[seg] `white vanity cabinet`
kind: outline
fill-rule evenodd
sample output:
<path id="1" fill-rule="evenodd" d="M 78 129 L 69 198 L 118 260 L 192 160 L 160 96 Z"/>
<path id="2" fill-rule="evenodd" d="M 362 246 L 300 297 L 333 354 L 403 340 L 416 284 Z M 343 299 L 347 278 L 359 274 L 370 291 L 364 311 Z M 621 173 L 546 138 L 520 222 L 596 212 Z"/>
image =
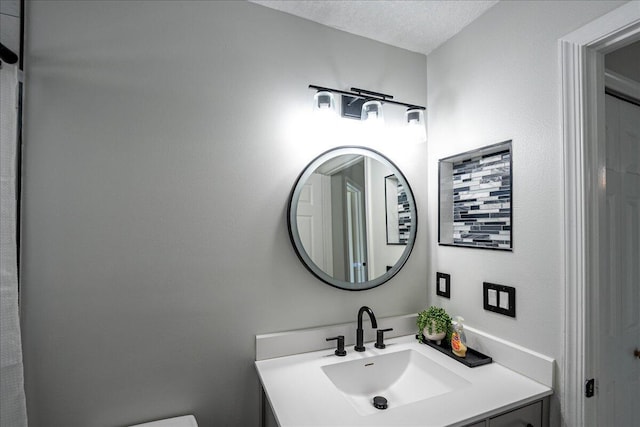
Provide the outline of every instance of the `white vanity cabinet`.
<path id="1" fill-rule="evenodd" d="M 464 427 L 549 427 L 549 402 L 548 397 L 540 400 L 504 413 L 492 416 L 483 421 L 477 422 Z"/>
<path id="2" fill-rule="evenodd" d="M 501 414 L 491 416 L 484 420 L 467 425 L 464 427 L 549 427 L 549 399 L 545 398 L 537 401 Z M 278 424 L 274 417 L 268 402 L 264 401 L 265 406 L 261 425 L 264 427 L 278 427 Z"/>

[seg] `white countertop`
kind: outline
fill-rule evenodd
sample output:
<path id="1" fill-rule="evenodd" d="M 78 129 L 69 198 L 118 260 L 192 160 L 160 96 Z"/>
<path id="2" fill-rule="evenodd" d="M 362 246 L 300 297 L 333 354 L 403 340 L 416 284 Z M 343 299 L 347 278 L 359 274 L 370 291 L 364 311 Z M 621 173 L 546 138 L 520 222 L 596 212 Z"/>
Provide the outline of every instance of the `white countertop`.
<path id="1" fill-rule="evenodd" d="M 496 363 L 470 368 L 430 347 L 417 342 L 413 335 L 386 340 L 387 347 L 381 350 L 374 347 L 373 342 L 367 343 L 365 352 L 355 352 L 352 347 L 347 347 L 347 357 L 337 357 L 331 349 L 269 359 L 255 362 L 259 376 L 275 417 L 281 427 L 316 426 L 462 426 L 540 399 L 553 393 L 552 389 Z M 323 372 L 322 367 L 329 365 L 409 349 L 415 350 L 470 382 L 469 386 L 425 400 L 377 412 L 371 415 L 361 416 Z"/>

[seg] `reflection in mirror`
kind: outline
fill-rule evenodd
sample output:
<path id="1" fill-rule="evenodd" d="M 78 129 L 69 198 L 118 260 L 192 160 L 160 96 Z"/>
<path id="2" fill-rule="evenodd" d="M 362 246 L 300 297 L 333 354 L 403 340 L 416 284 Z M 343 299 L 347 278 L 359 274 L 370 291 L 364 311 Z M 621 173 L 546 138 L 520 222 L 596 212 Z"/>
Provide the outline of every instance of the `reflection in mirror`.
<path id="1" fill-rule="evenodd" d="M 385 282 L 395 275 L 405 263 L 413 247 L 417 224 L 417 213 L 411 190 L 403 175 L 392 162 L 378 152 L 360 147 L 341 147 L 324 153 L 310 163 L 300 176 L 293 189 L 289 203 L 288 222 L 291 240 L 299 257 L 312 273 L 330 285 L 349 290 L 360 290 L 372 288 Z"/>
<path id="2" fill-rule="evenodd" d="M 406 245 L 408 240 L 411 227 L 411 214 L 406 192 L 403 186 L 395 175 L 390 175 L 385 177 L 385 189 L 387 236 L 387 244 Z"/>

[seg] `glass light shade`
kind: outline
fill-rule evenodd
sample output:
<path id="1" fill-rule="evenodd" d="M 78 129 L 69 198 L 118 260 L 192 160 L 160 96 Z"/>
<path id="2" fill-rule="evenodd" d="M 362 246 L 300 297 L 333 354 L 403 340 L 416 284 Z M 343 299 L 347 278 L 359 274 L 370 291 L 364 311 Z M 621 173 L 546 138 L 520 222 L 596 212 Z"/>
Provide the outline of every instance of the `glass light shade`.
<path id="1" fill-rule="evenodd" d="M 373 122 L 382 123 L 383 121 L 382 103 L 379 101 L 374 100 L 365 102 L 362 106 L 361 120 L 369 122 Z"/>
<path id="2" fill-rule="evenodd" d="M 408 109 L 405 114 L 406 119 L 406 123 L 410 125 L 420 125 L 424 124 L 424 111 L 420 109 L 414 108 L 412 109 Z"/>
<path id="3" fill-rule="evenodd" d="M 314 96 L 314 111 L 331 112 L 335 112 L 335 101 L 333 93 L 328 91 L 318 91 Z"/>
<path id="4" fill-rule="evenodd" d="M 411 108 L 406 111 L 405 116 L 405 121 L 407 125 L 407 132 L 408 138 L 414 142 L 422 142 L 426 141 L 426 131 L 424 117 L 424 110 L 415 108 Z"/>

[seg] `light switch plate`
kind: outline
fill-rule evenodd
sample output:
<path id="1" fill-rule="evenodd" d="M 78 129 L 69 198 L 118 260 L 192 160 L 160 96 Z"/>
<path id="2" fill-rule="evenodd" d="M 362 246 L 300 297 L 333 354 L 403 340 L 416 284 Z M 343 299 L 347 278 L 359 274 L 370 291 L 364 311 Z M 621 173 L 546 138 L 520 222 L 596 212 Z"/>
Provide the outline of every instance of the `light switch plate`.
<path id="1" fill-rule="evenodd" d="M 437 272 L 436 275 L 436 294 L 443 297 L 450 298 L 450 275 L 445 273 Z"/>
<path id="2" fill-rule="evenodd" d="M 516 317 L 516 289 L 513 287 L 485 282 L 483 282 L 483 299 L 484 309 L 511 317 Z"/>

